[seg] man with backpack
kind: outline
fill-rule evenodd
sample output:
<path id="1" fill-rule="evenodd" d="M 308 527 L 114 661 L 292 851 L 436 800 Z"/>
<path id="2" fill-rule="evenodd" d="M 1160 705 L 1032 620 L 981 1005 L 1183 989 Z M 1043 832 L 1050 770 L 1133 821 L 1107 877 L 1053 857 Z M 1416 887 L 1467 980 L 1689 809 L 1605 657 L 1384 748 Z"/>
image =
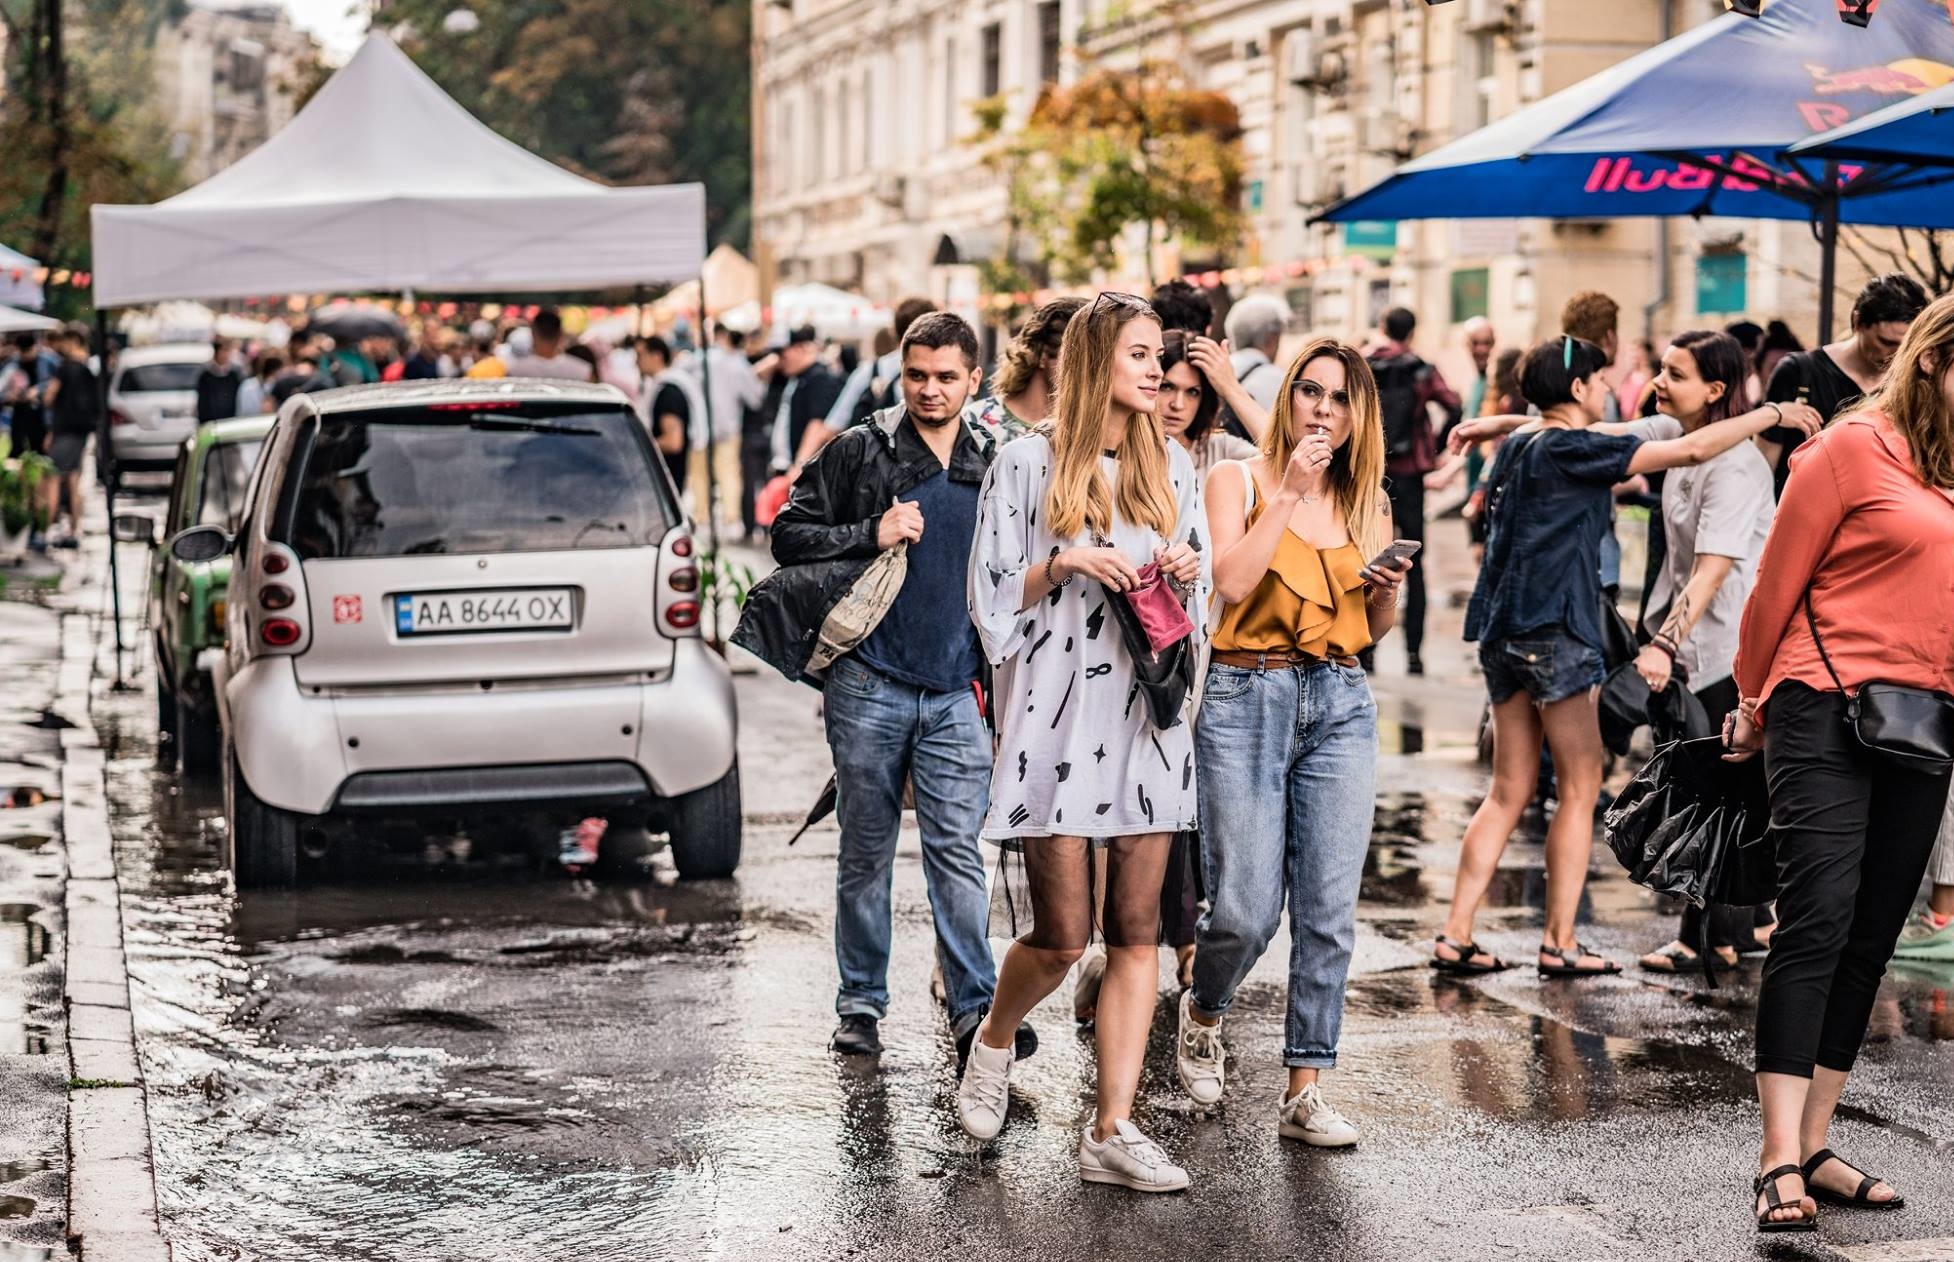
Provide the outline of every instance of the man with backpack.
<path id="1" fill-rule="evenodd" d="M 1461 400 L 1436 369 L 1408 347 L 1417 322 L 1413 312 L 1398 306 L 1386 312 L 1380 325 L 1384 341 L 1367 356 L 1377 383 L 1385 433 L 1387 492 L 1398 538 L 1423 541 L 1425 527 L 1424 476 L 1436 467 L 1437 446 L 1430 412 L 1433 404 L 1443 409 L 1447 428 L 1464 414 Z M 1400 627 L 1407 653 L 1407 673 L 1417 677 L 1424 673 L 1421 653 L 1426 604 L 1424 566 L 1415 566 L 1407 582 Z"/>

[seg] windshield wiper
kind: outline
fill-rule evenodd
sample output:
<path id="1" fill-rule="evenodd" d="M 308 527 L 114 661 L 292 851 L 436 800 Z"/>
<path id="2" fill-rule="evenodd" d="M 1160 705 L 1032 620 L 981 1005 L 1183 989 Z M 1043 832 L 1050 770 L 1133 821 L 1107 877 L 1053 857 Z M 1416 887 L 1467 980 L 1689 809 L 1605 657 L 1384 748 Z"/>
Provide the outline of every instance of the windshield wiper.
<path id="1" fill-rule="evenodd" d="M 500 432 L 527 432 L 574 436 L 601 436 L 601 430 L 583 427 L 559 426 L 533 421 L 484 416 L 473 416 L 467 423 L 469 428 L 474 430 Z"/>

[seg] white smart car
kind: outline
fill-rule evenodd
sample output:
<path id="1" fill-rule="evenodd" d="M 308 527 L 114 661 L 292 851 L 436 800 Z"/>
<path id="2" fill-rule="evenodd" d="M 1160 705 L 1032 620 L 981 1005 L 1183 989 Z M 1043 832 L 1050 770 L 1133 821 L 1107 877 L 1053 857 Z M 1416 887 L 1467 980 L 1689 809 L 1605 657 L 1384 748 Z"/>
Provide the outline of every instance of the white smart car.
<path id="1" fill-rule="evenodd" d="M 700 639 L 701 563 L 662 463 L 624 395 L 609 387 L 509 379 L 356 387 L 295 396 L 283 408 L 252 477 L 236 537 L 206 525 L 177 534 L 170 546 L 184 561 L 233 554 L 225 652 L 214 673 L 224 735 L 222 765 L 234 871 L 240 885 L 285 885 L 336 850 L 353 856 L 404 821 L 452 820 L 541 849 L 555 846 L 557 830 L 593 813 L 666 831 L 681 876 L 725 877 L 738 865 L 742 829 L 733 692 L 725 662 Z"/>

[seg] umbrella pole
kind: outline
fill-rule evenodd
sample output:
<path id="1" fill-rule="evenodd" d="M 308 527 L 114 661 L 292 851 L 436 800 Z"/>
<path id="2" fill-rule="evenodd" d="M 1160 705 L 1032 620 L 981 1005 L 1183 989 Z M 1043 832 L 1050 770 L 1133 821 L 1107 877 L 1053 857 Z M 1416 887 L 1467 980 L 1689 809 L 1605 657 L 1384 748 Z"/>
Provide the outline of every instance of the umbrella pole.
<path id="1" fill-rule="evenodd" d="M 1837 256 L 1840 226 L 1841 200 L 1838 184 L 1838 162 L 1827 162 L 1824 171 L 1823 189 L 1818 208 L 1819 214 L 1818 235 L 1821 252 L 1818 311 L 1818 341 L 1821 346 L 1831 342 L 1834 333 Z"/>
<path id="2" fill-rule="evenodd" d="M 706 326 L 706 289 L 703 266 L 699 278 L 698 335 L 702 401 L 705 413 L 705 485 L 703 499 L 710 550 L 713 558 L 714 578 L 710 615 L 712 622 L 711 633 L 715 641 L 720 641 L 720 604 L 724 571 L 720 548 L 715 449 L 717 442 L 711 383 L 710 356 L 712 341 Z"/>
<path id="3" fill-rule="evenodd" d="M 98 306 L 95 313 L 97 354 L 99 367 L 98 388 L 99 401 L 97 462 L 105 467 L 104 494 L 110 529 L 108 547 L 109 585 L 111 594 L 115 657 L 115 675 L 111 686 L 114 691 L 126 691 L 129 686 L 123 673 L 124 647 L 116 538 L 114 534 L 115 509 L 120 470 L 113 453 L 108 392 L 111 377 L 109 331 L 107 310 Z M 74 509 L 79 520 L 80 507 L 78 503 Z"/>

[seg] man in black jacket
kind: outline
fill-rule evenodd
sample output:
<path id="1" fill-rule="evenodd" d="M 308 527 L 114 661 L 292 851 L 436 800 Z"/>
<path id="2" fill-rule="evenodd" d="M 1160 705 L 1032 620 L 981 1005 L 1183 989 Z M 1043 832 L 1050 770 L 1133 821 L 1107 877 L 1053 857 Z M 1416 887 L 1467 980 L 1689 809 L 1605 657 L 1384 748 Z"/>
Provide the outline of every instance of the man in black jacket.
<path id="1" fill-rule="evenodd" d="M 789 676 L 825 687 L 824 715 L 835 766 L 841 842 L 837 878 L 836 954 L 841 978 L 833 1050 L 854 1056 L 880 1053 L 879 1024 L 889 1002 L 887 973 L 891 942 L 891 880 L 907 778 L 912 783 L 950 1021 L 962 1058 L 992 998 L 996 975 L 987 936 L 988 898 L 979 835 L 988 802 L 992 744 L 980 703 L 984 662 L 966 607 L 966 577 L 981 488 L 995 449 L 990 437 L 962 419 L 981 378 L 977 337 L 963 320 L 946 312 L 918 318 L 901 345 L 903 402 L 836 436 L 811 459 L 774 525 L 773 551 L 782 568 L 752 591 L 733 639 Z M 907 547 L 907 575 L 892 605 L 863 642 L 814 679 L 808 664 L 825 618 L 876 556 L 900 543 Z M 1028 1029 L 1019 1031 L 1020 1056 L 1036 1045 Z"/>

